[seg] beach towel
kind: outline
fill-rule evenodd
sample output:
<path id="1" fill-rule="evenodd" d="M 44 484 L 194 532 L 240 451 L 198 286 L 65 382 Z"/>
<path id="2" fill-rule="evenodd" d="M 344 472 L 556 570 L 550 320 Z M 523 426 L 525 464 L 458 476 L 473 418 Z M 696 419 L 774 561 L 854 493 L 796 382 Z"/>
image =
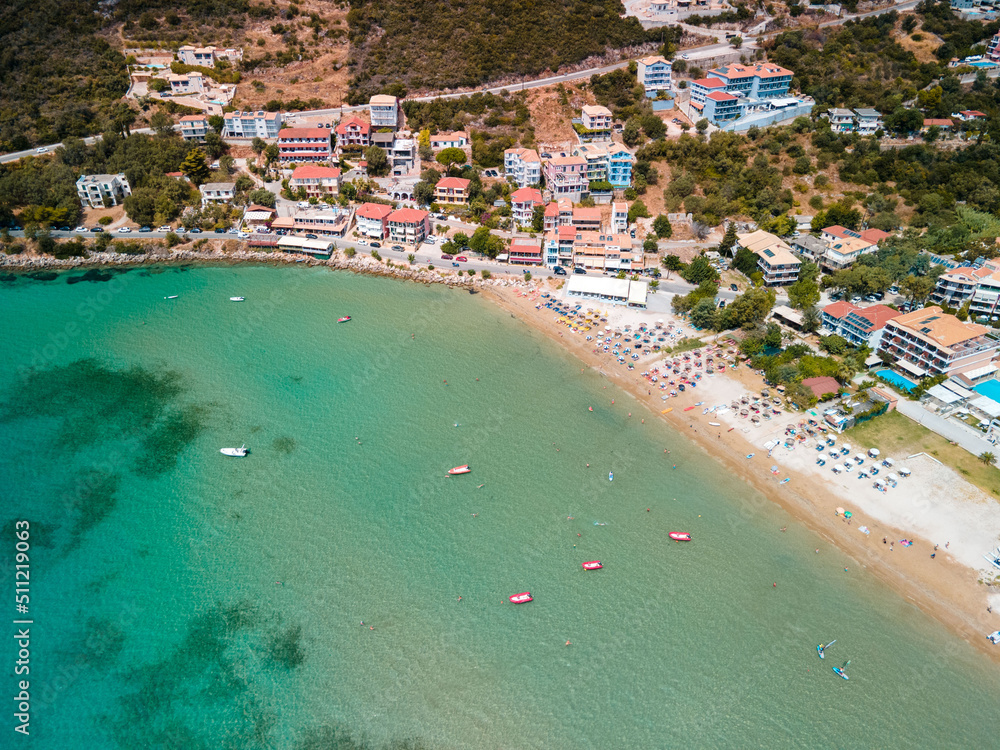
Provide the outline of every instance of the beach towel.
<path id="1" fill-rule="evenodd" d="M 861 526 L 857 529 L 861 532 L 867 535 L 871 534 L 870 533 L 870 530 L 865 526 Z"/>

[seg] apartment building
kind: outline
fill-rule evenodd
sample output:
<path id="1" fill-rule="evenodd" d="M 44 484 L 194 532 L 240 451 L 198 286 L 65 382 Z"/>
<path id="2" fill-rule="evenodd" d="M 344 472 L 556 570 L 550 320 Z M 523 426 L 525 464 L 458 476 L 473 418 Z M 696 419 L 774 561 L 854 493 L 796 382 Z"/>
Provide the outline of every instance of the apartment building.
<path id="1" fill-rule="evenodd" d="M 405 138 L 395 138 L 386 150 L 387 157 L 392 168 L 394 176 L 402 176 L 407 174 L 414 166 L 417 155 L 417 144 L 415 139 Z"/>
<path id="2" fill-rule="evenodd" d="M 508 255 L 508 262 L 513 265 L 541 266 L 543 262 L 542 240 L 538 239 L 520 237 L 516 237 L 512 239 Z"/>
<path id="3" fill-rule="evenodd" d="M 828 243 L 850 238 L 854 238 L 863 240 L 871 246 L 872 250 L 877 249 L 877 244 L 892 235 L 890 233 L 874 228 L 862 230 L 851 230 L 839 225 L 834 225 L 829 227 L 823 228 L 820 232 L 820 239 Z"/>
<path id="4" fill-rule="evenodd" d="M 331 134 L 329 130 L 321 128 L 283 128 L 278 134 L 279 160 L 283 162 L 320 162 L 329 161 L 332 155 L 331 140 Z"/>
<path id="5" fill-rule="evenodd" d="M 854 109 L 856 130 L 860 135 L 874 135 L 877 131 L 885 129 L 881 113 L 874 109 L 867 108 Z"/>
<path id="6" fill-rule="evenodd" d="M 863 108 L 854 110 L 843 108 L 833 108 L 823 115 L 830 121 L 831 128 L 834 132 L 843 133 L 857 132 L 862 135 L 871 135 L 883 128 L 882 115 L 875 109 Z"/>
<path id="7" fill-rule="evenodd" d="M 355 211 L 356 227 L 359 234 L 376 239 L 382 239 L 386 237 L 388 232 L 388 217 L 393 211 L 392 206 L 373 203 L 364 203 Z"/>
<path id="8" fill-rule="evenodd" d="M 205 183 L 200 186 L 201 202 L 202 207 L 212 204 L 228 204 L 235 198 L 235 183 L 231 182 L 216 182 L 214 183 Z"/>
<path id="9" fill-rule="evenodd" d="M 336 126 L 335 131 L 337 141 L 336 146 L 338 156 L 342 155 L 345 149 L 349 150 L 366 149 L 371 145 L 371 124 L 355 116 L 343 121 Z"/>
<path id="10" fill-rule="evenodd" d="M 554 201 L 546 205 L 544 216 L 544 221 L 543 228 L 546 233 L 559 226 L 568 226 L 572 224 L 572 218 L 573 204 L 569 199 L 562 198 L 558 202 Z"/>
<path id="11" fill-rule="evenodd" d="M 444 205 L 463 205 L 467 204 L 469 199 L 468 192 L 470 180 L 456 177 L 446 177 L 441 179 L 436 183 L 434 191 L 434 202 Z"/>
<path id="12" fill-rule="evenodd" d="M 1000 34 L 998 34 L 993 36 L 987 46 L 986 54 L 992 61 L 996 62 L 1000 61 Z"/>
<path id="13" fill-rule="evenodd" d="M 633 154 L 621 144 L 610 144 L 607 148 L 607 181 L 617 188 L 626 188 L 632 186 L 632 174 L 633 166 L 636 160 Z"/>
<path id="14" fill-rule="evenodd" d="M 613 117 L 611 112 L 608 108 L 597 105 L 586 105 L 582 107 L 581 119 L 583 127 L 588 130 L 595 131 L 611 131 Z"/>
<path id="15" fill-rule="evenodd" d="M 536 151 L 531 149 L 516 148 L 504 150 L 504 170 L 507 177 L 513 178 L 519 189 L 541 184 L 541 161 Z"/>
<path id="16" fill-rule="evenodd" d="M 621 202 L 612 202 L 611 225 L 611 229 L 614 234 L 623 233 L 627 232 L 628 226 L 628 207 L 627 203 Z"/>
<path id="17" fill-rule="evenodd" d="M 515 191 L 510 195 L 511 205 L 511 216 L 516 224 L 527 227 L 531 226 L 535 207 L 545 204 L 544 203 L 541 191 L 535 188 L 525 187 Z"/>
<path id="18" fill-rule="evenodd" d="M 579 231 L 589 231 L 598 232 L 601 228 L 601 209 L 596 207 L 581 207 L 572 209 L 571 225 Z"/>
<path id="19" fill-rule="evenodd" d="M 883 332 L 888 321 L 903 315 L 899 311 L 881 304 L 865 308 L 858 307 L 847 301 L 838 301 L 824 307 L 822 313 L 822 326 L 832 333 L 839 335 L 855 346 L 867 345 L 873 350 L 877 349 L 881 341 Z"/>
<path id="20" fill-rule="evenodd" d="M 703 106 L 708 94 L 715 92 L 725 92 L 727 87 L 726 82 L 718 78 L 707 77 L 693 80 L 690 85 L 690 101 L 694 104 L 701 104 Z"/>
<path id="21" fill-rule="evenodd" d="M 397 98 L 393 96 L 383 95 L 371 96 L 369 106 L 371 125 L 373 129 L 390 128 L 394 130 L 399 127 L 400 117 L 400 110 Z"/>
<path id="22" fill-rule="evenodd" d="M 295 191 L 301 188 L 305 189 L 307 197 L 321 198 L 327 195 L 334 195 L 338 193 L 341 179 L 341 172 L 339 168 L 308 165 L 303 165 L 295 168 L 289 180 L 289 189 Z"/>
<path id="23" fill-rule="evenodd" d="M 430 145 L 433 151 L 442 150 L 446 148 L 465 148 L 469 143 L 468 134 L 464 131 L 454 131 L 452 132 L 444 132 L 430 136 Z"/>
<path id="24" fill-rule="evenodd" d="M 747 248 L 758 256 L 758 269 L 762 272 L 766 286 L 778 286 L 794 283 L 798 278 L 801 262 L 793 253 L 790 247 L 776 235 L 760 230 L 751 233 L 738 236 L 739 246 Z"/>
<path id="25" fill-rule="evenodd" d="M 278 112 L 267 112 L 262 110 L 253 112 L 244 112 L 240 111 L 225 113 L 223 136 L 227 138 L 240 138 L 251 139 L 255 137 L 266 139 L 273 139 L 278 137 L 282 124 L 282 115 Z"/>
<path id="26" fill-rule="evenodd" d="M 996 319 L 1000 314 L 1000 271 L 991 269 L 991 273 L 979 280 L 970 302 L 970 313 L 981 320 Z"/>
<path id="27" fill-rule="evenodd" d="M 643 262 L 641 247 L 633 251 L 632 240 L 628 235 L 612 235 L 594 231 L 577 231 L 573 244 L 573 266 L 593 270 L 612 272 L 642 270 Z"/>
<path id="28" fill-rule="evenodd" d="M 949 376 L 974 370 L 989 365 L 996 355 L 1000 342 L 991 336 L 992 329 L 978 324 L 961 322 L 954 316 L 943 313 L 940 307 L 932 306 L 899 316 L 888 321 L 878 349 L 891 355 L 902 370 L 918 378 L 943 374 Z"/>
<path id="29" fill-rule="evenodd" d="M 707 77 L 719 79 L 726 84 L 725 92 L 756 99 L 762 99 L 788 96 L 793 72 L 772 63 L 763 62 L 748 66 L 739 64 L 724 65 L 708 72 Z"/>
<path id="30" fill-rule="evenodd" d="M 176 95 L 182 95 L 199 93 L 204 92 L 207 88 L 205 78 L 202 73 L 196 71 L 185 74 L 169 74 L 165 77 L 170 86 L 171 94 Z"/>
<path id="31" fill-rule="evenodd" d="M 572 226 L 564 225 L 555 227 L 546 233 L 544 246 L 545 266 L 552 268 L 558 266 L 573 267 L 573 255 L 577 232 Z"/>
<path id="32" fill-rule="evenodd" d="M 425 240 L 430 230 L 429 215 L 427 211 L 410 208 L 402 208 L 394 211 L 388 215 L 387 220 L 390 241 L 404 245 L 416 246 Z"/>
<path id="33" fill-rule="evenodd" d="M 702 110 L 702 115 L 713 124 L 738 119 L 743 113 L 744 109 L 740 104 L 740 100 L 736 95 L 721 91 L 713 91 L 707 94 Z"/>
<path id="34" fill-rule="evenodd" d="M 981 111 L 973 110 L 965 110 L 952 114 L 952 119 L 956 119 L 963 122 L 982 121 L 987 120 L 987 115 Z"/>
<path id="35" fill-rule="evenodd" d="M 315 234 L 319 235 L 344 237 L 351 224 L 353 209 L 328 206 L 323 206 L 297 210 L 291 217 L 279 217 L 274 219 L 271 226 L 275 229 L 285 229 L 289 231 Z"/>
<path id="36" fill-rule="evenodd" d="M 959 308 L 967 301 L 972 299 L 980 285 L 980 281 L 994 274 L 994 269 L 989 267 L 975 268 L 967 266 L 963 266 L 949 270 L 938 278 L 934 289 L 930 296 L 930 300 L 935 304 L 953 308 Z"/>
<path id="37" fill-rule="evenodd" d="M 112 206 L 120 204 L 126 196 L 131 195 L 131 187 L 124 173 L 119 174 L 102 174 L 81 176 L 76 182 L 77 193 L 82 205 L 94 208 L 105 208 L 105 201 Z"/>
<path id="38" fill-rule="evenodd" d="M 177 51 L 177 58 L 179 62 L 189 65 L 196 65 L 213 68 L 218 61 L 223 60 L 234 62 L 241 60 L 243 56 L 242 50 L 237 48 L 217 48 L 213 46 L 201 47 L 196 47 L 192 45 L 183 45 Z"/>
<path id="39" fill-rule="evenodd" d="M 188 115 L 181 118 L 179 122 L 181 136 L 185 141 L 204 142 L 205 136 L 209 131 L 210 127 L 207 116 L 202 115 Z"/>
<path id="40" fill-rule="evenodd" d="M 543 166 L 546 187 L 555 198 L 565 198 L 578 203 L 589 189 L 589 183 L 587 179 L 587 160 L 577 156 L 557 157 L 546 160 Z"/>
<path id="41" fill-rule="evenodd" d="M 672 63 L 661 56 L 651 56 L 637 60 L 637 82 L 643 86 L 646 97 L 655 98 L 660 90 L 669 92 L 672 88 Z"/>

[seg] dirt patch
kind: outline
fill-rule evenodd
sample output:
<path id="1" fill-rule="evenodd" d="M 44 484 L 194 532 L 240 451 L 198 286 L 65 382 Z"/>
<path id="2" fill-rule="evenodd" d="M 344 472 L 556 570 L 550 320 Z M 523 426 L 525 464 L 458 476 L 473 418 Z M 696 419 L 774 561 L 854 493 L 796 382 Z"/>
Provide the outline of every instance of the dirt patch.
<path id="1" fill-rule="evenodd" d="M 935 34 L 929 33 L 920 29 L 919 24 L 912 34 L 908 35 L 901 30 L 902 20 L 905 16 L 901 15 L 894 28 L 893 36 L 903 48 L 913 53 L 920 63 L 937 63 L 938 61 L 934 53 L 942 44 L 943 40 Z M 914 35 L 920 40 L 914 40 Z"/>
<path id="2" fill-rule="evenodd" d="M 121 204 L 108 209 L 101 209 L 83 208 L 83 217 L 80 224 L 88 227 L 99 226 L 103 227 L 106 231 L 117 228 L 121 226 L 129 226 L 133 227 L 138 226 L 133 222 L 129 221 Z M 110 217 L 112 220 L 110 224 L 101 224 L 100 219 L 104 217 Z"/>

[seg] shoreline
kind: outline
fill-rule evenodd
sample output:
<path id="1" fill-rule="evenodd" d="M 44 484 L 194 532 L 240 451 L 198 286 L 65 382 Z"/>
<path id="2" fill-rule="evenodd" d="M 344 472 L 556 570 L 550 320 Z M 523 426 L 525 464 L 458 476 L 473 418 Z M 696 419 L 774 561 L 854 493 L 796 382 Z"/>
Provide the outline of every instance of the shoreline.
<path id="1" fill-rule="evenodd" d="M 649 394 L 646 382 L 626 369 L 606 368 L 606 363 L 582 337 L 565 336 L 559 326 L 539 315 L 533 299 L 509 294 L 509 289 L 543 291 L 543 285 L 525 281 L 504 271 L 489 280 L 397 265 L 389 266 L 364 254 L 349 258 L 337 254 L 326 260 L 310 256 L 242 250 L 235 252 L 182 250 L 172 252 L 135 255 L 96 253 L 87 258 L 58 259 L 48 256 L 0 256 L 0 271 L 18 272 L 83 270 L 105 267 L 136 267 L 195 263 L 199 265 L 292 265 L 320 266 L 357 273 L 479 291 L 492 302 L 578 359 L 584 365 L 606 377 L 648 410 L 650 416 L 659 417 L 716 461 L 805 526 L 852 559 L 861 568 L 995 662 L 1000 663 L 1000 651 L 991 648 L 984 635 L 998 628 L 988 617 L 985 601 L 990 589 L 977 582 L 979 573 L 940 550 L 940 559 L 933 560 L 907 552 L 890 558 L 877 542 L 881 536 L 914 538 L 929 548 L 934 544 L 914 532 L 865 517 L 872 536 L 857 535 L 857 529 L 830 515 L 828 509 L 846 502 L 837 494 L 797 468 L 785 472 L 796 480 L 782 487 L 751 471 L 744 455 L 756 447 L 739 432 L 732 430 L 713 439 L 700 411 L 661 413 L 658 393 Z M 676 399 L 677 406 L 693 404 L 696 397 L 688 393 Z"/>
<path id="2" fill-rule="evenodd" d="M 747 452 L 760 451 L 738 431 L 720 432 L 714 439 L 701 411 L 684 412 L 679 408 L 662 415 L 659 392 L 648 393 L 648 384 L 634 371 L 605 367 L 608 362 L 592 352 L 592 344 L 580 337 L 561 334 L 568 330 L 544 318 L 534 307 L 536 301 L 509 295 L 499 289 L 486 291 L 486 297 L 535 331 L 554 341 L 583 364 L 610 380 L 648 410 L 650 416 L 661 418 L 680 435 L 689 439 L 705 453 L 811 531 L 852 559 L 855 564 L 976 649 L 1000 664 L 1000 654 L 984 636 L 997 628 L 986 609 L 990 588 L 977 582 L 981 573 L 957 561 L 941 547 L 937 559 L 901 549 L 891 557 L 881 543 L 882 537 L 915 539 L 923 552 L 935 545 L 917 534 L 864 515 L 864 522 L 871 528 L 871 536 L 859 534 L 856 526 L 846 524 L 842 518 L 832 516 L 828 508 L 844 505 L 846 501 L 805 473 L 795 469 L 782 470 L 794 480 L 786 485 L 777 485 L 769 475 L 762 477 L 758 467 L 745 459 Z M 676 407 L 689 406 L 704 396 L 687 393 L 669 401 Z"/>

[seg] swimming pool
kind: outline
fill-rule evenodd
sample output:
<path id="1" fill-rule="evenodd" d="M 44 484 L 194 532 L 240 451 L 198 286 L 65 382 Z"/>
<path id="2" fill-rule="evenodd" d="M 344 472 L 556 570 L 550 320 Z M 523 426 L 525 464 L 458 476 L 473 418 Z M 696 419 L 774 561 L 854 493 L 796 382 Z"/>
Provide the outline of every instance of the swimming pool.
<path id="1" fill-rule="evenodd" d="M 875 373 L 891 384 L 906 391 L 910 391 L 916 387 L 916 383 L 908 379 L 889 369 L 877 370 Z"/>
<path id="2" fill-rule="evenodd" d="M 997 63 L 989 61 L 976 61 L 969 64 L 970 66 L 980 68 L 988 68 L 997 67 Z"/>
<path id="3" fill-rule="evenodd" d="M 1000 403 L 1000 381 L 994 380 L 988 380 L 973 387 L 973 390 L 980 394 L 985 396 L 996 402 Z"/>

